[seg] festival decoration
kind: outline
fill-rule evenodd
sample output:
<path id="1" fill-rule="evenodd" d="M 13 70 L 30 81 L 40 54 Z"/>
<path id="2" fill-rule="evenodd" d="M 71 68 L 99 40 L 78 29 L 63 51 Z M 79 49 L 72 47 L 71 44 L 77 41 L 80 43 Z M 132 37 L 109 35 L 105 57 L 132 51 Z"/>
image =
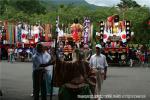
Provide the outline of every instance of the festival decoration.
<path id="1" fill-rule="evenodd" d="M 23 43 L 26 43 L 27 41 L 27 37 L 28 31 L 27 31 L 23 29 L 21 31 L 21 39 Z"/>
<path id="2" fill-rule="evenodd" d="M 8 26 L 8 21 L 6 19 L 4 22 L 4 29 L 6 32 L 6 41 L 9 41 L 9 37 Z"/>
<path id="3" fill-rule="evenodd" d="M 80 23 L 79 25 L 77 18 L 71 26 L 71 31 L 74 42 L 76 42 L 76 43 L 80 41 L 81 40 L 83 27 Z"/>
<path id="4" fill-rule="evenodd" d="M 91 32 L 90 27 L 91 29 L 91 24 L 89 19 L 87 18 L 85 18 L 84 21 L 83 26 L 84 24 L 84 32 L 83 39 L 84 37 L 83 41 L 84 39 L 84 44 L 88 44 L 88 42 L 90 38 L 89 38 L 91 33 L 89 32 Z"/>
<path id="5" fill-rule="evenodd" d="M 40 33 L 39 26 L 34 26 L 34 36 L 35 42 L 36 44 L 39 40 L 39 35 Z"/>
<path id="6" fill-rule="evenodd" d="M 106 21 L 100 21 L 99 30 L 100 31 L 96 32 L 96 43 L 98 43 L 99 42 L 103 47 L 105 51 L 104 52 L 109 59 L 110 56 L 109 55 L 113 56 L 113 58 L 115 58 L 110 61 L 111 63 L 118 62 L 118 63 L 121 62 L 127 62 L 126 59 L 128 51 L 127 50 L 127 43 L 129 42 L 132 35 L 130 34 L 132 33 L 131 30 L 131 22 L 129 21 L 124 21 L 126 20 L 120 21 L 119 20 L 119 16 L 117 15 L 112 15 L 114 16 L 109 16 Z M 109 50 L 105 49 L 108 48 Z M 113 60 L 118 60 L 116 61 Z"/>
<path id="7" fill-rule="evenodd" d="M 126 21 L 126 30 L 127 40 L 129 40 L 131 36 L 131 32 L 130 27 L 131 26 L 130 23 L 131 25 L 130 21 Z"/>
<path id="8" fill-rule="evenodd" d="M 121 33 L 121 39 L 124 44 L 126 41 L 126 33 L 127 32 L 123 31 Z"/>

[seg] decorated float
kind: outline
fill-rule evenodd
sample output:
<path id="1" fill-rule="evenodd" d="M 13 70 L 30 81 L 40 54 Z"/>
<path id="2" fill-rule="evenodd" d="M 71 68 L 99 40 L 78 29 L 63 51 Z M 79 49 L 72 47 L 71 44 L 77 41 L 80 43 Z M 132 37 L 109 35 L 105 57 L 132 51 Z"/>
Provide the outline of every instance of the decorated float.
<path id="1" fill-rule="evenodd" d="M 58 40 L 59 48 L 61 44 L 63 47 L 63 51 L 62 49 L 64 56 L 64 60 L 67 61 L 72 61 L 73 59 L 73 55 L 74 57 L 73 53 L 75 49 L 81 49 L 86 50 L 84 49 L 89 49 L 89 46 L 88 46 L 92 36 L 92 29 L 90 20 L 88 18 L 84 18 L 83 24 L 80 24 L 78 21 L 78 19 L 74 19 L 74 23 L 73 23 L 69 26 L 69 30 L 68 33 L 64 32 L 62 28 L 60 28 L 58 24 L 59 24 L 59 21 L 55 21 L 57 22 L 56 25 L 57 29 L 56 29 L 58 33 Z"/>
<path id="2" fill-rule="evenodd" d="M 115 15 L 108 17 L 106 21 L 100 21 L 100 29 L 97 33 L 96 31 L 96 42 L 101 44 L 102 45 L 104 49 L 103 53 L 106 55 L 108 63 L 113 64 L 127 64 L 128 62 L 128 58 L 127 60 L 128 54 L 128 49 L 129 49 L 127 45 L 130 40 L 132 35 L 133 35 L 133 32 L 131 32 L 131 22 L 127 20 L 120 21 L 118 15 Z"/>
<path id="3" fill-rule="evenodd" d="M 13 49 L 17 49 L 17 50 L 20 54 L 24 51 L 27 54 L 32 52 L 33 54 L 32 49 L 34 49 L 35 48 L 37 43 L 40 42 L 41 42 L 46 46 L 50 46 L 52 41 L 52 33 L 51 28 L 52 30 L 52 25 L 50 24 L 45 24 L 41 25 L 40 23 L 33 25 L 23 22 L 18 22 L 10 21 L 4 20 L 6 21 L 1 21 L 0 24 L 1 44 L 2 51 L 6 52 L 5 54 L 4 52 L 2 56 L 7 59 L 7 53 L 8 49 L 12 48 Z M 24 58 L 28 58 L 26 57 L 24 56 Z"/>

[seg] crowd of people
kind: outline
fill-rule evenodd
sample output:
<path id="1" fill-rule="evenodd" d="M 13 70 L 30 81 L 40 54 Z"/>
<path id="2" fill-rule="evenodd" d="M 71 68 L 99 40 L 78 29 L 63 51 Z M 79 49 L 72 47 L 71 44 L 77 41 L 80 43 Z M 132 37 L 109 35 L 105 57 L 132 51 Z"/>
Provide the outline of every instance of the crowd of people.
<path id="1" fill-rule="evenodd" d="M 96 53 L 92 55 L 92 53 L 87 53 L 90 55 L 86 56 L 86 49 L 83 47 L 79 48 L 75 46 L 73 49 L 72 53 L 69 53 L 65 54 L 63 46 L 64 47 L 67 46 L 71 48 L 67 43 L 66 41 L 65 46 L 61 43 L 60 44 L 59 48 L 56 53 L 57 53 L 57 57 L 60 59 L 52 58 L 55 56 L 52 52 L 47 49 L 45 49 L 43 53 L 38 51 L 38 49 L 42 48 L 42 44 L 38 44 L 41 45 L 40 48 L 37 46 L 37 51 L 33 57 L 33 74 L 35 70 L 36 71 L 41 74 L 34 74 L 36 75 L 32 78 L 37 78 L 37 82 L 33 81 L 33 83 L 37 83 L 39 84 L 33 87 L 33 92 L 35 100 L 38 100 L 39 96 L 39 87 L 43 87 L 41 88 L 41 92 L 43 91 L 42 96 L 42 100 L 46 100 L 46 89 L 47 88 L 49 85 L 51 89 L 51 80 L 53 75 L 52 72 L 53 67 L 55 68 L 54 75 L 54 84 L 59 87 L 59 95 L 58 93 L 59 100 L 79 100 L 78 95 L 96 95 L 100 96 L 101 92 L 101 87 L 103 83 L 103 81 L 107 79 L 107 72 L 108 64 L 106 58 L 106 57 L 102 52 L 102 46 L 98 43 L 95 47 Z M 135 59 L 136 60 L 142 64 L 147 64 L 148 66 L 148 57 L 149 53 L 146 50 L 143 52 L 139 50 L 134 50 L 130 48 L 128 53 L 128 57 L 130 64 L 131 68 L 134 64 Z M 51 66 L 49 72 L 49 78 L 43 78 L 45 73 L 49 71 L 45 69 L 47 66 Z M 44 82 L 49 79 L 49 83 Z M 49 54 L 44 52 L 48 51 L 50 53 Z M 98 100 L 100 100 L 100 98 L 99 98 L 94 97 Z M 46 83 L 48 85 L 42 85 Z M 87 51 L 91 51 L 90 49 Z M 37 75 L 41 75 L 40 77 Z M 90 100 L 90 98 L 86 99 Z M 45 89 L 42 89 L 42 88 L 46 88 Z M 82 100 L 81 97 L 80 100 Z"/>
<path id="2" fill-rule="evenodd" d="M 132 48 L 129 48 L 128 58 L 129 60 L 130 67 L 132 67 L 138 65 L 145 66 L 149 66 L 149 65 L 148 62 L 149 64 L 149 60 L 150 52 L 148 50 L 144 50 L 138 49 L 136 50 Z"/>
<path id="3" fill-rule="evenodd" d="M 53 66 L 56 64 L 54 74 L 55 74 L 54 77 L 59 80 L 53 82 L 56 84 L 54 85 L 62 83 L 59 86 L 59 93 L 58 95 L 60 100 L 77 100 L 82 98 L 77 98 L 79 94 L 80 95 L 100 95 L 101 87 L 103 80 L 107 79 L 106 78 L 107 68 L 108 66 L 105 55 L 101 54 L 101 50 L 102 48 L 100 44 L 98 44 L 95 46 L 96 50 L 96 54 L 92 55 L 88 61 L 87 58 L 86 58 L 83 50 L 77 48 L 74 52 L 75 53 L 72 59 L 72 62 L 71 60 L 67 61 L 65 61 L 61 59 L 56 59 L 52 53 L 48 53 L 48 49 L 44 47 L 43 46 L 43 45 L 39 43 L 36 47 L 36 52 L 33 56 L 32 58 L 33 66 L 33 90 L 34 100 L 39 100 L 39 93 L 41 90 L 41 94 L 42 100 L 46 100 L 47 90 L 49 87 L 51 92 L 51 83 Z M 66 73 L 68 74 L 65 78 Z M 61 72 L 60 71 L 59 73 L 60 69 L 62 69 Z M 91 98 L 87 99 L 89 100 Z"/>
<path id="4" fill-rule="evenodd" d="M 33 47 L 15 47 L 11 46 L 8 48 L 3 48 L 1 58 L 4 59 L 4 58 L 8 60 L 8 62 L 11 62 L 12 63 L 16 61 L 32 61 L 32 56 L 33 56 L 35 52 L 35 48 Z"/>
<path id="5" fill-rule="evenodd" d="M 52 87 L 53 84 L 59 87 L 59 95 L 58 93 L 59 100 L 79 100 L 77 99 L 83 100 L 77 96 L 80 95 L 98 95 L 98 97 L 101 93 L 101 87 L 103 83 L 103 81 L 107 79 L 107 70 L 108 64 L 106 58 L 106 57 L 102 52 L 102 46 L 98 43 L 95 47 L 95 53 L 94 55 L 92 49 L 82 46 L 81 45 L 79 49 L 77 46 L 73 47 L 67 42 L 63 43 L 59 43 L 58 45 L 58 49 L 54 52 L 54 48 L 49 48 L 40 43 L 39 42 L 35 48 L 27 47 L 29 48 L 14 48 L 12 47 L 8 49 L 8 61 L 12 63 L 14 61 L 21 58 L 21 56 L 25 56 L 26 54 L 26 59 L 33 62 L 33 71 L 32 75 L 33 83 L 33 94 L 34 100 L 39 100 L 39 95 L 41 91 L 41 94 L 42 100 L 46 100 L 47 98 L 47 94 L 50 94 L 52 90 L 53 91 Z M 130 67 L 134 66 L 136 62 L 137 63 L 143 65 L 145 65 L 144 64 L 148 66 L 148 60 L 149 52 L 145 49 L 144 52 L 140 50 L 135 50 L 131 48 L 129 48 L 128 56 Z M 56 78 L 53 83 L 52 82 L 52 78 Z M 71 51 L 64 51 L 68 49 Z M 53 73 L 53 67 L 55 71 Z M 98 100 L 101 98 L 95 98 Z M 90 100 L 90 98 L 86 99 Z M 74 99 L 69 99 L 72 98 Z"/>

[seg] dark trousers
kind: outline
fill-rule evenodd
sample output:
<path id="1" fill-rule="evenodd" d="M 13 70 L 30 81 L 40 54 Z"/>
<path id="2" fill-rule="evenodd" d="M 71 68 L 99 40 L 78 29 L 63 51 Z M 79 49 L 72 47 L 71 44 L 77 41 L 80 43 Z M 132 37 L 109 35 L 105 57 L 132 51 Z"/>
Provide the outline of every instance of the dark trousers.
<path id="1" fill-rule="evenodd" d="M 41 96 L 42 100 L 46 100 L 47 99 L 46 86 L 46 80 L 44 74 L 45 76 L 45 71 L 41 70 L 37 70 L 33 72 L 33 89 L 34 87 L 33 92 L 34 96 L 34 100 L 39 100 L 39 93 L 41 89 Z"/>
<path id="2" fill-rule="evenodd" d="M 0 92 L 0 96 L 2 96 L 3 95 L 1 89 Z"/>

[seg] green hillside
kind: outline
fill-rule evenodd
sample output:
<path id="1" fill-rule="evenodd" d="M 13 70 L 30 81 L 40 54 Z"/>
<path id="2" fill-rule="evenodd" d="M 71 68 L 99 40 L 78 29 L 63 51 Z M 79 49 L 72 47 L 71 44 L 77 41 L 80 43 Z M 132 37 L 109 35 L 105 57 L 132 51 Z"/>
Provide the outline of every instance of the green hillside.
<path id="1" fill-rule="evenodd" d="M 72 3 L 76 5 L 79 5 L 88 4 L 86 1 L 82 0 L 42 0 L 40 1 L 48 2 L 52 2 L 52 3 L 57 5 L 62 4 L 72 4 Z"/>
<path id="2" fill-rule="evenodd" d="M 69 6 L 76 7 L 81 6 L 84 7 L 82 6 L 89 8 L 87 9 L 91 9 L 92 10 L 97 8 L 98 6 L 91 4 L 88 3 L 84 0 L 40 0 L 43 5 L 49 10 L 52 11 L 50 10 L 54 10 L 61 5 Z"/>

